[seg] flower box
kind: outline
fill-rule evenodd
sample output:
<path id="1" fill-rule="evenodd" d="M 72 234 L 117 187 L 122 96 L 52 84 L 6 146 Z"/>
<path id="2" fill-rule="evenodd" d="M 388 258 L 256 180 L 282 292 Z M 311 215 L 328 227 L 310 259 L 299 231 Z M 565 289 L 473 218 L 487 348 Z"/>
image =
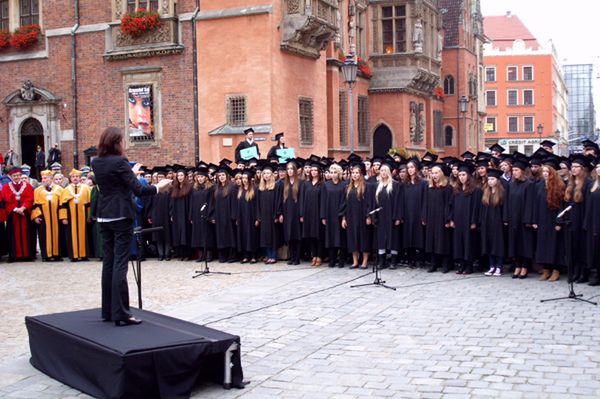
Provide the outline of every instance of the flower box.
<path id="1" fill-rule="evenodd" d="M 2 49 L 6 48 L 10 45 L 11 35 L 8 31 L 4 30 L 0 30 L 0 49 Z"/>
<path id="2" fill-rule="evenodd" d="M 14 31 L 11 36 L 10 41 L 11 46 L 17 49 L 26 49 L 32 46 L 38 42 L 41 34 L 41 30 L 39 25 L 34 24 L 34 25 L 21 26 Z"/>
<path id="3" fill-rule="evenodd" d="M 144 9 L 139 9 L 138 11 L 132 12 L 125 15 L 121 20 L 120 26 L 121 28 L 121 32 L 132 37 L 138 37 L 144 34 L 144 33 L 152 31 L 158 28 L 161 24 L 160 15 L 155 11 L 148 11 Z"/>

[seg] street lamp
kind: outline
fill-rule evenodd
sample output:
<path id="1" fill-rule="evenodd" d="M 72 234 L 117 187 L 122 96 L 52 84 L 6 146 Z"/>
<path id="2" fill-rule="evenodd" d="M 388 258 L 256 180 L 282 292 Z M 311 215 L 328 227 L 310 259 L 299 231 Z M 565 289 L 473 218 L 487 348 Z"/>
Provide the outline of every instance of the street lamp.
<path id="1" fill-rule="evenodd" d="M 539 143 L 541 146 L 542 136 L 544 128 L 543 124 L 539 123 L 537 127 L 537 132 L 539 136 Z"/>
<path id="2" fill-rule="evenodd" d="M 348 87 L 349 128 L 350 130 L 350 147 L 351 153 L 354 153 L 354 124 L 353 101 L 353 96 L 352 89 L 356 83 L 357 77 L 358 65 L 352 53 L 347 56 L 345 61 L 341 68 L 344 78 L 345 83 Z"/>
<path id="3" fill-rule="evenodd" d="M 466 115 L 468 110 L 468 106 L 469 100 L 466 96 L 462 95 L 459 100 L 459 110 L 462 116 L 463 122 L 463 128 L 465 139 L 465 147 L 463 152 L 460 148 L 460 132 L 457 136 L 457 149 L 458 153 L 465 152 L 468 148 L 466 119 Z"/>

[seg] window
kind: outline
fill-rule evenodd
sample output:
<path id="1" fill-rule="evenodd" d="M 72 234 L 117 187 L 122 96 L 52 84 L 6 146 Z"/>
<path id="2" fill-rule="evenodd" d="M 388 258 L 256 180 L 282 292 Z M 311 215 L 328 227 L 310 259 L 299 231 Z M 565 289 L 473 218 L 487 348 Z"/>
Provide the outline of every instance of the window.
<path id="1" fill-rule="evenodd" d="M 529 133 L 534 132 L 534 117 L 532 116 L 525 116 L 523 119 L 524 132 L 528 132 Z"/>
<path id="2" fill-rule="evenodd" d="M 246 97 L 238 95 L 239 96 L 231 96 L 227 97 L 227 123 L 232 126 L 242 126 L 246 125 L 247 121 L 246 102 Z"/>
<path id="3" fill-rule="evenodd" d="M 364 59 L 366 55 L 366 32 L 365 28 L 366 24 L 366 10 L 359 10 L 356 21 L 357 21 L 356 30 L 356 50 L 358 56 Z"/>
<path id="4" fill-rule="evenodd" d="M 510 81 L 514 81 L 518 80 L 518 68 L 515 66 L 511 66 L 507 67 L 507 80 Z"/>
<path id="5" fill-rule="evenodd" d="M 443 146 L 442 127 L 443 119 L 443 115 L 442 111 L 433 111 L 433 121 L 434 127 L 433 125 L 434 133 L 434 147 L 436 148 L 440 148 Z"/>
<path id="6" fill-rule="evenodd" d="M 382 15 L 381 22 L 383 47 L 385 54 L 399 53 L 406 52 L 406 6 L 386 6 L 381 8 Z"/>
<path id="7" fill-rule="evenodd" d="M 141 8 L 148 10 L 153 10 L 158 11 L 159 9 L 159 1 L 157 0 L 127 0 L 127 12 L 132 12 L 137 10 Z"/>
<path id="8" fill-rule="evenodd" d="M 487 117 L 486 120 L 486 131 L 489 133 L 496 133 L 497 131 L 497 126 L 496 117 Z"/>
<path id="9" fill-rule="evenodd" d="M 348 143 L 348 124 L 347 126 L 348 118 L 348 104 L 347 93 L 344 91 L 339 91 L 339 116 L 340 138 L 340 145 L 345 147 Z"/>
<path id="10" fill-rule="evenodd" d="M 39 24 L 39 0 L 20 0 L 20 26 L 23 26 L 35 24 Z"/>
<path id="11" fill-rule="evenodd" d="M 444 94 L 447 95 L 454 95 L 455 93 L 455 82 L 453 76 L 449 75 L 444 79 Z"/>
<path id="12" fill-rule="evenodd" d="M 6 30 L 6 31 L 10 30 L 9 21 L 9 0 L 0 0 L 0 30 Z"/>
<path id="13" fill-rule="evenodd" d="M 300 145 L 313 145 L 313 100 L 309 98 L 299 98 L 299 112 L 300 134 Z"/>
<path id="14" fill-rule="evenodd" d="M 453 144 L 453 130 L 452 126 L 446 126 L 445 131 L 445 146 L 452 146 Z"/>
<path id="15" fill-rule="evenodd" d="M 485 72 L 485 78 L 486 82 L 495 82 L 496 80 L 496 68 L 494 67 L 486 67 Z"/>
<path id="16" fill-rule="evenodd" d="M 508 116 L 508 131 L 512 133 L 518 132 L 518 117 L 514 116 L 510 116 L 509 118 Z"/>
<path id="17" fill-rule="evenodd" d="M 486 105 L 489 106 L 496 106 L 496 91 L 494 90 L 489 90 L 491 91 L 486 91 Z"/>
<path id="18" fill-rule="evenodd" d="M 530 156 L 532 155 L 534 151 L 533 149 L 533 145 L 525 145 L 524 148 L 524 154 L 528 156 Z"/>
<path id="19" fill-rule="evenodd" d="M 523 90 L 523 104 L 526 105 L 534 105 L 534 94 L 533 90 L 529 89 L 527 90 Z"/>
<path id="20" fill-rule="evenodd" d="M 368 126 L 368 96 L 358 96 L 358 113 L 357 117 L 358 127 L 358 146 L 367 146 Z"/>
<path id="21" fill-rule="evenodd" d="M 527 81 L 531 81 L 534 79 L 533 74 L 533 66 L 524 66 L 523 69 L 523 80 Z"/>
<path id="22" fill-rule="evenodd" d="M 518 91 L 516 90 L 508 90 L 507 93 L 507 104 L 511 106 L 515 106 L 518 105 Z"/>

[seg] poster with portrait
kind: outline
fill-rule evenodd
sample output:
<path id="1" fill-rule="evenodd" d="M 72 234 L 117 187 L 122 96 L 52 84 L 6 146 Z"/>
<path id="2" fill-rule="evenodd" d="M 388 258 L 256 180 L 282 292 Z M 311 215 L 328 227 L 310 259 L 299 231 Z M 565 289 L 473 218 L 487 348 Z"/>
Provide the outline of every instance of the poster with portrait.
<path id="1" fill-rule="evenodd" d="M 145 85 L 141 85 L 129 86 L 127 95 L 128 109 L 129 133 L 129 137 L 139 137 L 152 138 L 154 135 L 154 126 L 153 119 L 154 115 L 153 88 L 151 84 L 147 84 Z"/>

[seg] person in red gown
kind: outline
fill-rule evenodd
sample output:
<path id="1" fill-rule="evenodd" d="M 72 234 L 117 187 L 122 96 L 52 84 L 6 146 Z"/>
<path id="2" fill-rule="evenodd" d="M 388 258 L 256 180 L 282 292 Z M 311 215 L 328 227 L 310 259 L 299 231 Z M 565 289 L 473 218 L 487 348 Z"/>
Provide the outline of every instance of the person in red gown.
<path id="1" fill-rule="evenodd" d="M 1 193 L 4 204 L 4 211 L 6 219 L 6 236 L 8 240 L 8 261 L 28 261 L 35 258 L 34 241 L 30 223 L 30 213 L 33 205 L 34 193 L 33 187 L 27 181 L 26 176 L 22 175 L 21 169 L 17 167 L 13 167 L 6 171 L 12 181 L 3 186 Z"/>

